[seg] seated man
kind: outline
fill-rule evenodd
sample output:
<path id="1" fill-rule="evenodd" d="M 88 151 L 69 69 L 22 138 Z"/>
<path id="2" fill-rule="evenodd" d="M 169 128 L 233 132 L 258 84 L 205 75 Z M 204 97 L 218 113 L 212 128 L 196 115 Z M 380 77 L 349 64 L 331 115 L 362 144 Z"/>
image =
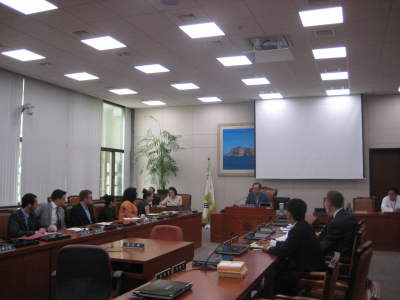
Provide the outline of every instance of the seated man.
<path id="1" fill-rule="evenodd" d="M 88 190 L 84 190 L 79 193 L 80 202 L 72 207 L 70 214 L 70 223 L 71 227 L 83 225 L 88 225 L 96 223 L 95 217 L 94 216 L 92 202 L 93 204 L 92 191 Z"/>
<path id="2" fill-rule="evenodd" d="M 48 203 L 41 203 L 35 211 L 36 215 L 42 224 L 47 227 L 53 225 L 57 231 L 57 229 L 62 229 L 66 228 L 65 223 L 65 212 L 62 207 L 65 203 L 66 196 L 66 192 L 59 189 L 57 189 L 52 192 L 51 196 L 52 202 Z"/>
<path id="3" fill-rule="evenodd" d="M 152 206 L 156 206 L 159 205 L 160 199 L 158 196 L 154 195 L 155 194 L 155 190 L 154 187 L 150 187 L 149 190 L 149 191 L 153 193 L 153 199 L 151 204 Z"/>
<path id="4" fill-rule="evenodd" d="M 264 247 L 267 253 L 274 255 L 279 256 L 280 260 L 276 268 L 276 272 L 274 284 L 274 293 L 278 294 L 293 295 L 297 286 L 297 282 L 300 277 L 295 271 L 303 271 L 307 272 L 314 271 L 324 271 L 326 268 L 324 257 L 320 246 L 315 235 L 314 230 L 305 219 L 305 215 L 307 210 L 307 205 L 302 199 L 293 199 L 288 202 L 287 220 L 294 226 L 289 230 L 286 241 L 279 241 L 271 240 L 269 248 L 266 243 Z"/>
<path id="5" fill-rule="evenodd" d="M 101 211 L 99 215 L 99 222 L 112 222 L 116 220 L 117 220 L 114 209 L 115 208 L 116 198 L 112 195 L 108 195 L 107 193 L 104 197 L 105 205 Z"/>
<path id="6" fill-rule="evenodd" d="M 9 238 L 15 237 L 30 236 L 35 234 L 39 232 L 44 234 L 46 232 L 46 228 L 41 223 L 34 212 L 38 206 L 38 201 L 37 196 L 31 193 L 29 193 L 24 195 L 21 201 L 21 209 L 17 210 L 10 215 L 8 222 L 8 232 Z M 52 225 L 47 229 L 50 231 L 54 231 L 55 229 Z"/>
<path id="7" fill-rule="evenodd" d="M 270 200 L 267 194 L 261 192 L 261 189 L 262 187 L 260 183 L 257 182 L 253 184 L 252 191 L 248 195 L 245 203 L 248 204 L 252 204 L 258 206 L 260 202 L 270 202 Z"/>
<path id="8" fill-rule="evenodd" d="M 325 255 L 331 255 L 333 251 L 340 252 L 341 257 L 350 257 L 351 255 L 354 239 L 355 230 L 357 225 L 357 220 L 354 214 L 348 211 L 343 208 L 344 202 L 344 197 L 340 192 L 334 191 L 329 191 L 326 197 L 325 204 L 326 212 L 331 218 L 318 237 L 318 240 Z"/>

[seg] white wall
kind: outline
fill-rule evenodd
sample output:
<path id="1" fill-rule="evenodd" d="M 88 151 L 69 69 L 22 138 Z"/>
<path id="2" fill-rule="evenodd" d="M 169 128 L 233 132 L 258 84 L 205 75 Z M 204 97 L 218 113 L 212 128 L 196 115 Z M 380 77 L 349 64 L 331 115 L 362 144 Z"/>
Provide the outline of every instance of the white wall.
<path id="1" fill-rule="evenodd" d="M 145 134 L 148 128 L 156 129 L 157 124 L 152 120 L 143 116 L 152 115 L 163 124 L 164 128 L 170 130 L 172 134 L 178 134 L 184 136 L 179 143 L 186 149 L 175 155 L 180 170 L 177 177 L 171 177 L 169 185 L 177 188 L 178 192 L 192 194 L 192 208 L 201 211 L 203 206 L 206 175 L 207 157 L 211 158 L 213 180 L 218 211 L 228 205 L 232 205 L 234 201 L 244 197 L 254 181 L 252 177 L 217 177 L 217 123 L 231 123 L 254 122 L 254 103 L 240 103 L 238 104 L 217 104 L 213 105 L 169 108 L 135 109 L 135 131 L 134 142 L 136 147 L 138 142 Z M 329 190 L 340 190 L 344 195 L 346 203 L 351 202 L 354 197 L 363 196 L 369 196 L 369 158 L 368 154 L 369 148 L 393 148 L 400 147 L 400 119 L 398 113 L 400 109 L 400 96 L 376 96 L 364 97 L 363 106 L 364 154 L 366 179 L 358 180 L 260 180 L 261 184 L 279 189 L 278 196 L 298 197 L 305 200 L 308 204 L 310 213 L 316 207 L 322 207 L 323 198 Z M 143 161 L 139 161 L 135 167 L 134 178 L 134 186 L 140 189 L 151 185 L 145 182 L 144 176 L 139 176 L 138 171 Z"/>

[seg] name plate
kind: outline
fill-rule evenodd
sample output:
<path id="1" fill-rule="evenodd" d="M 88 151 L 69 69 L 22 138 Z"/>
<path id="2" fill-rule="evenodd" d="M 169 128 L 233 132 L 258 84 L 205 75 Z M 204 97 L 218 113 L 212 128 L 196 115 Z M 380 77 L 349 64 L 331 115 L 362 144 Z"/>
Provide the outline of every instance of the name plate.
<path id="1" fill-rule="evenodd" d="M 234 243 L 238 241 L 238 236 L 236 236 L 230 240 L 232 241 L 230 242 Z"/>
<path id="2" fill-rule="evenodd" d="M 173 271 L 173 273 L 176 273 L 184 269 L 186 269 L 186 261 L 184 261 L 172 267 Z"/>
<path id="3" fill-rule="evenodd" d="M 223 245 L 224 246 L 230 246 L 231 244 L 231 240 L 228 240 L 224 242 Z"/>
<path id="4" fill-rule="evenodd" d="M 79 231 L 78 233 L 79 237 L 91 235 L 93 234 L 92 232 L 88 230 L 83 230 L 85 231 Z"/>
<path id="5" fill-rule="evenodd" d="M 153 218 L 149 220 L 151 220 L 151 222 L 155 222 L 159 221 L 155 218 Z"/>
<path id="6" fill-rule="evenodd" d="M 142 219 L 144 220 L 140 220 L 140 221 L 142 224 L 146 224 L 151 222 L 150 219 Z"/>
<path id="7" fill-rule="evenodd" d="M 104 228 L 95 228 L 92 230 L 93 234 L 95 234 L 100 233 L 105 231 Z"/>
<path id="8" fill-rule="evenodd" d="M 10 251 L 11 250 L 15 250 L 15 249 L 14 245 L 0 245 L 0 252 Z"/>
<path id="9" fill-rule="evenodd" d="M 144 243 L 135 243 L 123 242 L 123 246 L 122 247 L 136 248 L 140 249 L 144 249 L 145 245 Z"/>
<path id="10" fill-rule="evenodd" d="M 167 269 L 163 271 L 156 274 L 156 278 L 159 279 L 163 279 L 171 275 L 172 273 L 172 269 L 170 268 L 168 269 Z"/>

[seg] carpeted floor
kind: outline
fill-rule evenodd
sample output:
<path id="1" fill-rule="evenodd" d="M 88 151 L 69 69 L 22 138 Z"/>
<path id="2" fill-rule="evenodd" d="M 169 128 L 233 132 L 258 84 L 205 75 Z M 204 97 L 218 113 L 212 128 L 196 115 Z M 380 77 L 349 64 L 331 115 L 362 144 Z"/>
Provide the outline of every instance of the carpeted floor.
<path id="1" fill-rule="evenodd" d="M 368 278 L 379 282 L 381 290 L 380 299 L 387 300 L 395 300 L 400 299 L 400 252 L 373 251 L 373 254 Z M 202 247 L 195 250 L 194 258 L 198 258 L 208 253 L 210 253 L 217 247 L 218 243 L 210 243 L 210 230 L 202 228 Z"/>

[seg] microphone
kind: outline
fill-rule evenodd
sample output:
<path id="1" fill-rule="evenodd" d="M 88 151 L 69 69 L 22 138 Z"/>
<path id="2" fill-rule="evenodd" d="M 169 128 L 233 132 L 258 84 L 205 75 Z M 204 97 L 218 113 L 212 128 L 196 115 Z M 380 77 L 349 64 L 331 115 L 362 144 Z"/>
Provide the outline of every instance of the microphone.
<path id="1" fill-rule="evenodd" d="M 210 258 L 225 241 L 227 238 L 235 234 L 234 233 L 233 231 L 231 232 L 230 232 L 228 236 L 224 239 L 224 241 L 219 244 L 210 255 L 207 259 L 205 263 L 200 266 L 199 270 L 217 270 L 217 267 L 212 265 L 207 265 L 208 262 Z"/>
<path id="2" fill-rule="evenodd" d="M 239 201 L 243 201 L 242 200 L 247 198 L 247 196 L 244 197 L 240 199 L 233 203 L 235 204 L 232 206 L 237 206 L 236 203 L 241 202 Z"/>

